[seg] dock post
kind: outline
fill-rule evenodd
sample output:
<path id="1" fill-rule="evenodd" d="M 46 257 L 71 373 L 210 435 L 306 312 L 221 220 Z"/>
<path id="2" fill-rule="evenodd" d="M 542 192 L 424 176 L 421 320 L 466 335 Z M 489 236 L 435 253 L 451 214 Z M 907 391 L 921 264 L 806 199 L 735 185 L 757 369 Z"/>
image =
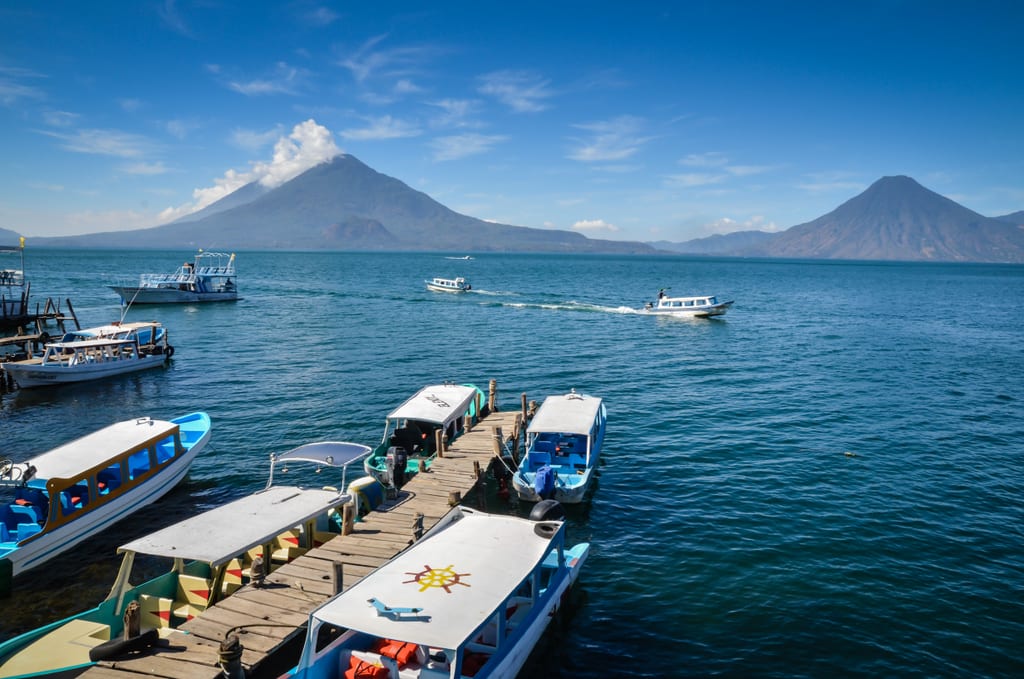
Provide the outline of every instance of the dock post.
<path id="1" fill-rule="evenodd" d="M 443 429 L 437 429 L 435 432 L 435 448 L 437 457 L 443 458 L 447 443 Z"/>
<path id="2" fill-rule="evenodd" d="M 340 561 L 332 561 L 332 586 L 334 595 L 341 593 L 343 590 L 343 575 L 344 563 Z"/>
<path id="3" fill-rule="evenodd" d="M 221 642 L 219 650 L 219 663 L 225 679 L 245 679 L 245 672 L 241 663 L 243 647 L 237 634 L 233 634 Z"/>
<path id="4" fill-rule="evenodd" d="M 424 514 L 420 512 L 416 512 L 413 521 L 413 535 L 414 541 L 418 541 L 422 537 L 424 530 Z"/>
<path id="5" fill-rule="evenodd" d="M 495 456 L 501 458 L 503 450 L 502 448 L 503 440 L 503 436 L 501 427 L 491 427 L 492 435 L 492 449 Z"/>
<path id="6" fill-rule="evenodd" d="M 495 379 L 491 379 L 489 383 L 489 390 L 488 405 L 489 411 L 493 413 L 498 411 L 497 404 L 497 382 Z"/>
<path id="7" fill-rule="evenodd" d="M 523 450 L 526 450 L 526 440 L 527 440 L 525 419 L 522 413 L 517 413 L 515 426 L 516 430 L 515 440 L 511 447 L 511 456 L 517 467 L 519 463 L 519 449 L 520 444 L 519 440 L 521 434 Z"/>
<path id="8" fill-rule="evenodd" d="M 448 495 L 448 504 L 451 508 L 457 505 L 461 502 L 461 491 L 450 491 Z"/>
<path id="9" fill-rule="evenodd" d="M 351 502 L 350 502 L 343 505 L 342 510 L 342 535 L 348 535 L 353 532 L 354 528 L 353 506 Z"/>
<path id="10" fill-rule="evenodd" d="M 524 391 L 521 395 L 521 411 L 522 417 L 524 422 L 527 421 L 527 395 Z"/>

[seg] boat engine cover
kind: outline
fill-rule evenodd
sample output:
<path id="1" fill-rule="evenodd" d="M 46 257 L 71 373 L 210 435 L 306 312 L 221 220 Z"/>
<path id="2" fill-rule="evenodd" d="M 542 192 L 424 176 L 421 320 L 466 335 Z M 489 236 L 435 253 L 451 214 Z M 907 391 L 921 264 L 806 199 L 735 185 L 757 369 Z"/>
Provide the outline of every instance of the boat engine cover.
<path id="1" fill-rule="evenodd" d="M 534 491 L 543 499 L 547 499 L 551 498 L 554 492 L 556 473 L 554 469 L 549 465 L 543 465 L 535 471 L 534 486 Z"/>

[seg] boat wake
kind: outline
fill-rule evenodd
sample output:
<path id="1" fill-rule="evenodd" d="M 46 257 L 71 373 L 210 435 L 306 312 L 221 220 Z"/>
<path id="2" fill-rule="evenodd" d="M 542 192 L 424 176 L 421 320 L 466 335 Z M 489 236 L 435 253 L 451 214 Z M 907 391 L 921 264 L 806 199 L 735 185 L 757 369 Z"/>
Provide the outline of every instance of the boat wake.
<path id="1" fill-rule="evenodd" d="M 642 313 L 640 310 L 625 306 L 614 307 L 574 301 L 545 303 L 517 302 L 503 302 L 496 306 L 525 309 L 540 309 L 560 311 L 569 311 L 589 313 L 600 313 L 629 315 Z"/>

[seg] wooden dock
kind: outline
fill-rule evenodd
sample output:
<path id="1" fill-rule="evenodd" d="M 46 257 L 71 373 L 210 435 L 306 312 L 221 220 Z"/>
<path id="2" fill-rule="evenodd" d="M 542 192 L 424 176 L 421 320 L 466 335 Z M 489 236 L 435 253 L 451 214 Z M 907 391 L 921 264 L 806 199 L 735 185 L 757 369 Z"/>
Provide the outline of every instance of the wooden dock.
<path id="1" fill-rule="evenodd" d="M 104 661 L 90 668 L 83 676 L 89 679 L 138 679 L 142 676 L 176 679 L 213 679 L 224 676 L 219 664 L 221 643 L 234 634 L 242 643 L 241 665 L 248 676 L 259 676 L 260 670 L 274 666 L 275 656 L 294 646 L 298 637 L 304 634 L 309 612 L 335 594 L 335 576 L 340 570 L 343 590 L 400 552 L 414 540 L 414 532 L 422 514 L 422 530 L 429 530 L 449 509 L 453 493 L 465 498 L 477 483 L 477 472 L 487 469 L 495 451 L 495 432 L 499 429 L 505 442 L 518 431 L 519 411 L 492 412 L 456 440 L 444 454 L 434 460 L 429 471 L 415 475 L 394 499 L 357 522 L 350 534 L 338 536 L 268 574 L 263 588 L 247 585 L 178 628 L 189 634 L 175 634 L 143 655 L 122 660 Z"/>

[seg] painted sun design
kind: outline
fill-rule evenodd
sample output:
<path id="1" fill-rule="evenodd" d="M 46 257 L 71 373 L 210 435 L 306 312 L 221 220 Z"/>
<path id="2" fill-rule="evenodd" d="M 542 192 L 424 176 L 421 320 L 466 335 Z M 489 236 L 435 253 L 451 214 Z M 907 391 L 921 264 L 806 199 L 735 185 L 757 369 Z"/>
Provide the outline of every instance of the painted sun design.
<path id="1" fill-rule="evenodd" d="M 404 581 L 403 584 L 414 583 L 419 584 L 421 593 L 430 588 L 443 588 L 447 593 L 451 593 L 450 587 L 457 585 L 471 587 L 468 583 L 462 582 L 463 577 L 471 575 L 470 573 L 454 573 L 453 564 L 443 568 L 432 568 L 428 565 L 424 565 L 424 570 L 420 572 L 406 572 L 406 574 L 414 576 L 412 580 Z"/>

